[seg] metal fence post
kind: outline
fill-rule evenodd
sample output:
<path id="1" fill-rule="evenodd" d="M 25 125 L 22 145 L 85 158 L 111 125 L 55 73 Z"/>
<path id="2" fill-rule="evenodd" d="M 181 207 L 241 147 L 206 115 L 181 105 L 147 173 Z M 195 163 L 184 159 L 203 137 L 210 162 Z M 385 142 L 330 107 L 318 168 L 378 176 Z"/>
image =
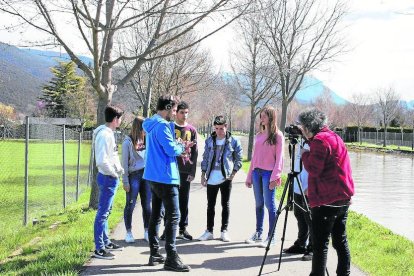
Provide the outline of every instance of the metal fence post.
<path id="1" fill-rule="evenodd" d="M 78 147 L 77 164 L 77 170 L 76 187 L 76 201 L 78 201 L 79 195 L 79 191 L 80 173 L 80 158 L 81 144 L 83 132 L 83 124 L 82 122 L 80 133 L 79 131 L 78 143 Z"/>
<path id="2" fill-rule="evenodd" d="M 26 123 L 25 134 L 25 177 L 24 181 L 25 186 L 24 191 L 24 212 L 23 225 L 26 226 L 28 222 L 28 163 L 29 149 L 28 144 L 29 146 L 29 118 L 27 115 L 25 119 Z"/>
<path id="3" fill-rule="evenodd" d="M 62 160 L 63 180 L 62 178 L 63 184 L 63 208 L 66 208 L 66 174 L 65 155 L 65 141 L 66 137 L 65 128 L 65 124 L 63 124 L 62 127 L 63 127 L 62 136 Z"/>

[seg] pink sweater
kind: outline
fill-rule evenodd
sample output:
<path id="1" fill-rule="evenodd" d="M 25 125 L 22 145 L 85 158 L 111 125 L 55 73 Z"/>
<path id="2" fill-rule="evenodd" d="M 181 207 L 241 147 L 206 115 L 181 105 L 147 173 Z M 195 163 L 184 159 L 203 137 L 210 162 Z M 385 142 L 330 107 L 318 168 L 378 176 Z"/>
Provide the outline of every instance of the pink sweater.
<path id="1" fill-rule="evenodd" d="M 260 133 L 256 135 L 255 140 L 253 155 L 250 166 L 246 181 L 249 183 L 252 183 L 252 171 L 256 168 L 258 168 L 269 171 L 272 171 L 270 181 L 274 181 L 280 178 L 283 167 L 283 157 L 284 141 L 284 137 L 281 131 L 278 131 L 275 145 L 270 145 L 266 143 L 267 135 Z"/>

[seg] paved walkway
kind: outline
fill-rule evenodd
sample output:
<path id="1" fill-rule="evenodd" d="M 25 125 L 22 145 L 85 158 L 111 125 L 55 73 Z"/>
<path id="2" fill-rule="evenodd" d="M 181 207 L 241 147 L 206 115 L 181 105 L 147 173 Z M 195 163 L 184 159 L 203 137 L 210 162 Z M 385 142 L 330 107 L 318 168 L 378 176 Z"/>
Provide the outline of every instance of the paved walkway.
<path id="1" fill-rule="evenodd" d="M 183 262 L 191 266 L 192 270 L 187 274 L 196 275 L 258 275 L 265 251 L 265 249 L 252 245 L 245 244 L 244 240 L 250 236 L 255 230 L 255 211 L 253 190 L 245 187 L 244 182 L 247 174 L 240 170 L 233 181 L 233 187 L 230 201 L 231 209 L 229 228 L 229 233 L 232 240 L 226 243 L 219 240 L 220 230 L 221 211 L 220 200 L 217 200 L 214 240 L 202 242 L 194 240 L 190 241 L 177 240 L 177 250 Z M 112 240 L 125 247 L 123 251 L 115 252 L 116 258 L 112 260 L 104 260 L 92 258 L 86 265 L 81 275 L 132 275 L 138 273 L 144 273 L 144 275 L 173 275 L 177 273 L 164 271 L 162 265 L 151 267 L 147 265 L 149 254 L 149 248 L 143 237 L 143 230 L 141 212 L 141 207 L 138 203 L 134 215 L 133 232 L 137 242 L 133 244 L 124 243 L 125 230 L 123 221 L 118 225 L 112 234 Z M 261 275 L 309 275 L 311 268 L 311 262 L 301 261 L 301 255 L 282 255 L 281 270 L 277 271 L 285 211 L 277 225 L 277 245 L 269 250 L 263 270 Z M 200 169 L 198 169 L 195 180 L 192 184 L 189 207 L 189 225 L 187 229 L 195 238 L 199 237 L 204 231 L 206 227 L 206 208 L 207 204 L 206 191 L 200 184 Z M 297 233 L 297 227 L 293 212 L 288 212 L 288 220 L 284 248 L 289 247 L 295 241 Z M 337 257 L 334 249 L 330 247 L 328 259 L 328 270 L 331 275 L 335 275 Z M 366 275 L 357 268 L 353 266 L 350 275 Z M 268 228 L 266 214 L 265 219 L 265 232 Z M 161 254 L 165 254 L 165 250 L 161 250 Z M 202 150 L 200 147 L 200 159 Z"/>

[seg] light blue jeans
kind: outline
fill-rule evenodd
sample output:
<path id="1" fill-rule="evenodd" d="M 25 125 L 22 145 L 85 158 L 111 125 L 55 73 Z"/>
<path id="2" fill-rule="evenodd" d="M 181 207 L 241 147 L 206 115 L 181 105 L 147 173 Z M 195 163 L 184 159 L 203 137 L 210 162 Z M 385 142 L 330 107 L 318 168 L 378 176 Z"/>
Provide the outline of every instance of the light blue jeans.
<path id="1" fill-rule="evenodd" d="M 95 219 L 94 226 L 94 235 L 95 249 L 97 250 L 104 249 L 106 245 L 111 242 L 108 235 L 108 217 L 112 208 L 113 201 L 118 184 L 118 178 L 98 173 L 97 178 L 97 183 L 99 190 L 99 195 L 98 208 Z"/>
<path id="2" fill-rule="evenodd" d="M 256 232 L 263 234 L 264 209 L 265 205 L 268 211 L 269 221 L 269 227 L 268 236 L 271 236 L 271 231 L 275 221 L 276 215 L 276 207 L 275 196 L 276 188 L 272 190 L 269 189 L 270 178 L 272 172 L 256 168 L 253 170 L 252 175 L 253 188 L 254 192 L 256 207 Z"/>

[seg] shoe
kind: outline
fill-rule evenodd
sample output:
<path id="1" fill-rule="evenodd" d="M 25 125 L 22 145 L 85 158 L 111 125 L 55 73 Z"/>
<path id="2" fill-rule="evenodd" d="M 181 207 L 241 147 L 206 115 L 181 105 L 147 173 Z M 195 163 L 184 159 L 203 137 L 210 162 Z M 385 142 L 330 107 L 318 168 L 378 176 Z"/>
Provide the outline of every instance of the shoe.
<path id="1" fill-rule="evenodd" d="M 134 236 L 133 238 L 132 232 L 128 231 L 126 234 L 125 238 L 125 242 L 128 243 L 134 243 L 135 241 Z"/>
<path id="2" fill-rule="evenodd" d="M 160 240 L 163 240 L 164 242 L 166 234 L 165 233 L 165 229 L 160 237 Z"/>
<path id="3" fill-rule="evenodd" d="M 293 245 L 287 249 L 285 249 L 284 248 L 283 253 L 290 254 L 304 254 L 306 252 L 306 248 L 298 245 L 296 244 Z"/>
<path id="4" fill-rule="evenodd" d="M 178 234 L 177 239 L 190 240 L 194 239 L 193 238 L 187 231 L 188 230 L 180 230 L 179 232 L 179 236 Z"/>
<path id="5" fill-rule="evenodd" d="M 105 249 L 111 251 L 122 251 L 123 249 L 122 247 L 112 242 L 110 243 L 106 245 L 105 244 Z"/>
<path id="6" fill-rule="evenodd" d="M 150 255 L 148 265 L 151 266 L 155 266 L 157 264 L 161 264 L 165 262 L 165 258 L 159 253 L 158 252 L 154 254 L 152 254 Z"/>
<path id="7" fill-rule="evenodd" d="M 313 257 L 313 252 L 311 250 L 307 250 L 304 254 L 301 259 L 303 261 L 311 261 Z"/>
<path id="8" fill-rule="evenodd" d="M 183 264 L 180 258 L 176 252 L 173 253 L 172 256 L 167 256 L 167 257 L 164 264 L 164 269 L 169 271 L 182 272 L 189 272 L 191 268 L 190 267 L 190 266 Z"/>
<path id="9" fill-rule="evenodd" d="M 264 241 L 263 240 L 262 234 L 258 233 L 260 232 L 255 232 L 251 237 L 245 240 L 245 243 L 250 244 L 256 243 L 260 243 Z"/>
<path id="10" fill-rule="evenodd" d="M 266 248 L 268 244 L 269 240 L 269 236 L 266 240 L 259 244 L 259 247 Z M 272 247 L 276 244 L 275 240 L 273 237 L 272 239 L 269 246 Z"/>
<path id="11" fill-rule="evenodd" d="M 113 254 L 108 251 L 104 249 L 99 249 L 101 250 L 95 250 L 94 253 L 93 257 L 101 259 L 105 259 L 110 260 L 115 259 L 115 258 L 114 254 Z"/>
<path id="12" fill-rule="evenodd" d="M 224 242 L 230 242 L 230 238 L 227 230 L 223 230 L 221 233 L 221 235 L 220 239 Z"/>
<path id="13" fill-rule="evenodd" d="M 212 240 L 214 239 L 213 233 L 212 233 L 207 230 L 198 238 L 199 241 L 203 241 Z"/>
<path id="14" fill-rule="evenodd" d="M 145 229 L 144 232 L 144 240 L 148 242 L 149 242 L 148 233 L 148 229 Z"/>

